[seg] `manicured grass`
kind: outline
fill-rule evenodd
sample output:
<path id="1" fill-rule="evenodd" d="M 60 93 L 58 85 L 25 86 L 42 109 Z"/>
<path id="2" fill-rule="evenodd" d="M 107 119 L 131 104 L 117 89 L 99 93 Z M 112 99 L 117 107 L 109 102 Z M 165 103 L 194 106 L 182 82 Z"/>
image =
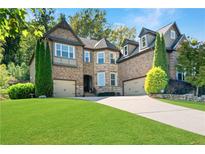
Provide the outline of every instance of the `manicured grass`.
<path id="1" fill-rule="evenodd" d="M 203 111 L 205 111 L 205 103 L 196 102 L 190 101 L 176 100 L 161 99 L 160 98 L 161 101 L 172 104 L 181 106 L 195 109 Z"/>
<path id="2" fill-rule="evenodd" d="M 73 99 L 27 99 L 23 100 L 10 100 L 1 102 L 1 121 L 0 126 L 1 140 L 1 144 L 205 144 L 205 137 L 179 129 L 151 120 L 120 110 L 92 102 Z"/>

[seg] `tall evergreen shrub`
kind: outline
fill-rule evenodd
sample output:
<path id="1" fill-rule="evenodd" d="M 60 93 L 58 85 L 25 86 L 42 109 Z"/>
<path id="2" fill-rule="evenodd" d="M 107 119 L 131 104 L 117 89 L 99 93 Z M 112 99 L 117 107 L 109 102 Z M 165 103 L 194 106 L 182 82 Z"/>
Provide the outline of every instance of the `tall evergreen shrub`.
<path id="1" fill-rule="evenodd" d="M 40 46 L 40 42 L 38 39 L 37 41 L 35 53 L 35 88 L 36 86 L 35 90 L 35 94 L 37 97 L 39 92 L 38 91 L 39 87 L 38 89 L 39 85 L 39 82 L 38 84 L 39 78 L 39 58 Z"/>
<path id="2" fill-rule="evenodd" d="M 46 49 L 45 64 L 45 73 L 46 77 L 44 81 L 45 85 L 45 90 L 46 96 L 51 97 L 53 93 L 53 84 L 52 73 L 51 60 L 50 51 L 49 44 L 47 41 L 46 45 Z"/>
<path id="3" fill-rule="evenodd" d="M 39 84 L 38 87 L 38 96 L 43 95 L 45 95 L 45 91 L 44 87 L 45 89 L 45 84 L 44 82 L 46 77 L 45 70 L 46 69 L 45 66 L 45 55 L 46 57 L 45 50 L 44 41 L 41 41 L 40 46 L 39 61 L 39 76 L 38 81 L 39 79 L 38 84 Z"/>
<path id="4" fill-rule="evenodd" d="M 46 48 L 44 41 L 38 41 L 37 44 L 36 48 L 35 61 L 36 71 L 35 78 L 35 85 L 36 89 L 35 93 L 37 97 L 42 95 L 46 95 L 47 97 L 51 97 L 53 93 L 53 87 L 52 72 L 51 59 L 49 45 L 50 44 L 46 43 Z"/>
<path id="5" fill-rule="evenodd" d="M 156 38 L 155 45 L 154 56 L 153 63 L 153 67 L 159 67 L 165 71 L 168 76 L 168 68 L 167 55 L 165 43 L 163 35 L 161 37 L 159 33 L 157 33 Z"/>
<path id="6" fill-rule="evenodd" d="M 168 64 L 168 60 L 166 48 L 164 37 L 162 34 L 161 39 L 162 53 L 162 61 L 161 68 L 167 73 L 168 79 L 169 77 Z"/>
<path id="7" fill-rule="evenodd" d="M 153 67 L 161 67 L 163 61 L 162 58 L 162 48 L 160 34 L 158 33 L 157 32 L 155 44 L 154 55 L 153 63 Z"/>

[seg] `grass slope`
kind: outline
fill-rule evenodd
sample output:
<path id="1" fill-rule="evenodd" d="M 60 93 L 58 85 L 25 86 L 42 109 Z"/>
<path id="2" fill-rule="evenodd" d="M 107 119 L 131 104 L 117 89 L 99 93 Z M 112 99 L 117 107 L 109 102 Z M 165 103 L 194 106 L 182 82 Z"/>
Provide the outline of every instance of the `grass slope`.
<path id="1" fill-rule="evenodd" d="M 73 99 L 26 99 L 25 100 L 5 101 L 1 101 L 1 121 L 0 126 L 1 140 L 1 144 L 205 144 L 205 137 L 179 129 L 154 121 L 123 111 L 99 104 L 92 102 Z"/>
<path id="2" fill-rule="evenodd" d="M 203 111 L 205 111 L 205 103 L 201 103 L 190 101 L 176 100 L 161 99 L 160 98 L 161 101 L 172 104 L 181 106 L 195 109 Z"/>

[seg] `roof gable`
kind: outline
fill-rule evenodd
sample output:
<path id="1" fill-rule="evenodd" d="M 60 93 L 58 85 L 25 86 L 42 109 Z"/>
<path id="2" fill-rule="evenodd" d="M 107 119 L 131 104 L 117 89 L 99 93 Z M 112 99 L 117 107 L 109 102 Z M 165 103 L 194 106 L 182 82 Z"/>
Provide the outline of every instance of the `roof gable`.
<path id="1" fill-rule="evenodd" d="M 80 39 L 74 32 L 69 24 L 63 19 L 63 20 L 56 25 L 52 28 L 46 33 L 44 34 L 44 38 L 52 39 L 54 40 L 58 40 L 59 37 L 59 41 L 63 39 L 63 38 L 60 38 L 60 36 L 52 36 L 52 32 L 53 33 L 58 29 L 60 29 L 66 33 L 69 33 L 70 32 L 73 36 L 75 39 L 76 40 L 69 40 L 68 38 L 66 39 L 64 38 L 64 42 L 69 42 L 73 43 L 72 42 L 76 44 L 77 45 L 84 45 Z"/>
<path id="2" fill-rule="evenodd" d="M 139 35 L 139 37 L 140 37 L 148 33 L 153 34 L 151 35 L 156 35 L 156 32 L 154 31 L 143 27 Z"/>
<path id="3" fill-rule="evenodd" d="M 85 48 L 92 49 L 92 50 L 105 49 L 117 50 L 118 52 L 118 48 L 113 44 L 106 39 L 104 38 L 100 40 L 96 40 L 85 38 L 80 37 L 80 38 L 84 44 L 85 46 Z"/>
<path id="4" fill-rule="evenodd" d="M 177 31 L 179 34 L 180 35 L 181 35 L 180 31 L 176 23 L 177 22 L 172 22 L 174 23 L 169 23 L 169 24 L 164 26 L 158 30 L 156 31 L 159 32 L 160 34 L 164 34 L 172 27 L 174 27 Z"/>
<path id="5" fill-rule="evenodd" d="M 128 44 L 135 45 L 135 46 L 139 45 L 139 42 L 138 42 L 134 40 L 124 39 L 123 44 L 122 42 L 122 46 L 124 46 Z"/>

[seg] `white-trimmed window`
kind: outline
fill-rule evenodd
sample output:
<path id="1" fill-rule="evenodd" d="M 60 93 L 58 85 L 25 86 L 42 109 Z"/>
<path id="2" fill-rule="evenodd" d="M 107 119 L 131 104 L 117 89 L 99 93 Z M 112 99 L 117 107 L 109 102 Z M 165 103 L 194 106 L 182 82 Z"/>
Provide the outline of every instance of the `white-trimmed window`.
<path id="1" fill-rule="evenodd" d="M 64 44 L 59 43 L 55 43 L 55 56 L 60 57 L 71 59 L 75 59 L 75 50 L 74 46 L 72 46 Z"/>
<path id="2" fill-rule="evenodd" d="M 117 86 L 117 73 L 112 72 L 111 74 L 110 72 L 110 82 L 111 86 Z"/>
<path id="3" fill-rule="evenodd" d="M 171 30 L 171 39 L 175 39 L 176 37 L 176 32 L 173 30 Z"/>
<path id="4" fill-rule="evenodd" d="M 103 52 L 97 52 L 97 63 L 100 64 L 104 64 L 105 62 L 105 53 Z"/>
<path id="5" fill-rule="evenodd" d="M 116 64 L 116 54 L 112 52 L 110 52 L 110 64 Z"/>
<path id="6" fill-rule="evenodd" d="M 147 47 L 147 38 L 145 34 L 141 39 L 141 43 L 142 47 L 143 48 Z"/>
<path id="7" fill-rule="evenodd" d="M 181 72 L 178 72 L 177 70 L 176 75 L 176 79 L 180 81 L 184 81 L 185 79 L 185 73 Z"/>
<path id="8" fill-rule="evenodd" d="M 128 45 L 126 45 L 125 47 L 124 45 L 123 55 L 126 56 L 128 55 Z"/>
<path id="9" fill-rule="evenodd" d="M 97 85 L 100 86 L 105 86 L 105 72 L 98 72 L 97 75 Z"/>
<path id="10" fill-rule="evenodd" d="M 84 51 L 84 62 L 89 63 L 91 60 L 90 55 L 90 51 Z"/>

